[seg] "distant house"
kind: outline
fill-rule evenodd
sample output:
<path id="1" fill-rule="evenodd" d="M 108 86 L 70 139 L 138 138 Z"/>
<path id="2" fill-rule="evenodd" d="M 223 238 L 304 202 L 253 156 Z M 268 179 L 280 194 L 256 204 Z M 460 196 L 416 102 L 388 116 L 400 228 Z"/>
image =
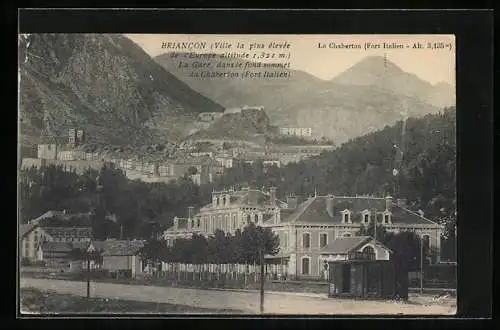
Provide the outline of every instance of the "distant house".
<path id="1" fill-rule="evenodd" d="M 19 256 L 33 261 L 37 260 L 37 252 L 40 245 L 46 242 L 63 243 L 87 242 L 91 240 L 92 230 L 89 225 L 90 213 L 69 214 L 64 211 L 49 211 L 44 214 L 32 220 L 27 224 L 20 225 L 19 230 Z"/>
<path id="2" fill-rule="evenodd" d="M 70 269 L 70 264 L 73 258 L 71 253 L 73 249 L 72 243 L 48 242 L 44 242 L 38 245 L 36 256 L 36 261 L 45 261 L 45 266 L 53 268 L 63 268 Z"/>

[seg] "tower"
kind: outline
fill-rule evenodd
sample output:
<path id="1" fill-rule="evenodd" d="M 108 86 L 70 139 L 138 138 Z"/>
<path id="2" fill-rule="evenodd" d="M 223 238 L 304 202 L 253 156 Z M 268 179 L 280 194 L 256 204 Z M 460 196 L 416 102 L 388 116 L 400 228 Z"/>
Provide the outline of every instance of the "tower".
<path id="1" fill-rule="evenodd" d="M 40 138 L 40 143 L 37 147 L 37 157 L 40 159 L 57 159 L 57 143 L 55 138 L 50 129 L 48 117 L 44 116 L 42 128 Z"/>

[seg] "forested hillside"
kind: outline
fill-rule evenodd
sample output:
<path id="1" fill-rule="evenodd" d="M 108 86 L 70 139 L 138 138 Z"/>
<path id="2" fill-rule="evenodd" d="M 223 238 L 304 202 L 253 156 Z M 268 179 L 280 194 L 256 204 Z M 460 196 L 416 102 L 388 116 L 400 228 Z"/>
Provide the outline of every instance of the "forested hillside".
<path id="1" fill-rule="evenodd" d="M 455 176 L 456 166 L 456 142 L 455 131 L 456 117 L 454 108 L 448 108 L 442 114 L 428 115 L 419 119 L 407 119 L 403 135 L 403 122 L 399 122 L 395 125 L 384 129 L 349 141 L 333 151 L 325 152 L 320 156 L 298 163 L 293 163 L 281 168 L 264 168 L 258 164 L 252 167 L 243 165 L 232 169 L 214 185 L 216 189 L 231 185 L 246 184 L 257 186 L 278 186 L 278 194 L 284 196 L 289 193 L 304 195 L 314 194 L 315 189 L 318 194 L 328 194 L 347 195 L 366 194 L 382 196 L 391 195 L 395 198 L 405 198 L 412 209 L 422 209 L 429 218 L 438 220 L 444 217 L 454 216 L 456 207 L 456 180 Z M 399 171 L 397 176 L 392 175 L 395 168 Z"/>
<path id="2" fill-rule="evenodd" d="M 290 164 L 282 168 L 273 167 L 265 168 L 260 164 L 239 166 L 231 169 L 216 182 L 199 187 L 185 177 L 171 184 L 156 183 L 152 184 L 128 180 L 120 170 L 102 169 L 98 180 L 102 185 L 102 190 L 97 190 L 97 171 L 91 171 L 81 176 L 53 167 L 21 171 L 21 215 L 24 222 L 50 210 L 66 209 L 70 212 L 82 212 L 95 211 L 96 229 L 100 236 L 115 235 L 119 232 L 115 224 L 103 221 L 105 214 L 116 214 L 119 224 L 124 224 L 124 234 L 129 237 L 146 235 L 147 225 L 153 221 L 164 227 L 171 226 L 173 215 L 186 216 L 188 206 L 199 206 L 210 202 L 212 189 L 221 189 L 233 186 L 277 187 L 280 198 L 289 193 L 308 195 L 315 193 L 344 195 L 367 194 L 382 196 L 390 194 L 397 198 L 406 198 L 411 209 L 424 211 L 426 216 L 436 221 L 448 223 L 451 229 L 454 225 L 456 202 L 455 189 L 456 185 L 455 172 L 456 168 L 455 109 L 451 108 L 440 114 L 426 116 L 420 119 L 409 119 L 406 124 L 403 137 L 402 123 L 350 141 L 334 150 L 303 162 Z M 399 169 L 398 177 L 393 176 L 393 168 Z M 403 156 L 398 158 L 398 150 L 403 150 Z"/>

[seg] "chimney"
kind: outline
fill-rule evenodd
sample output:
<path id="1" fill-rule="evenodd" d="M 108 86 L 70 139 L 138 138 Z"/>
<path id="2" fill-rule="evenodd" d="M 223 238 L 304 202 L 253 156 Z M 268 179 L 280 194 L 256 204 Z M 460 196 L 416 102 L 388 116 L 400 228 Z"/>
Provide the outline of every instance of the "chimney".
<path id="1" fill-rule="evenodd" d="M 400 207 L 404 207 L 405 209 L 407 204 L 406 202 L 406 198 L 399 198 L 401 199 L 397 199 L 397 205 Z"/>
<path id="2" fill-rule="evenodd" d="M 331 195 L 329 195 L 326 199 L 326 208 L 327 212 L 331 218 L 334 214 L 333 209 L 333 203 L 334 197 Z"/>
<path id="3" fill-rule="evenodd" d="M 276 202 L 276 194 L 277 188 L 275 187 L 271 187 L 270 190 L 270 203 L 274 205 Z"/>
<path id="4" fill-rule="evenodd" d="M 298 201 L 297 197 L 293 194 L 291 194 L 287 196 L 287 200 L 288 208 L 291 209 L 295 209 L 297 207 Z"/>
<path id="5" fill-rule="evenodd" d="M 385 197 L 386 205 L 386 209 L 387 211 L 391 211 L 393 198 L 391 196 L 387 196 Z"/>

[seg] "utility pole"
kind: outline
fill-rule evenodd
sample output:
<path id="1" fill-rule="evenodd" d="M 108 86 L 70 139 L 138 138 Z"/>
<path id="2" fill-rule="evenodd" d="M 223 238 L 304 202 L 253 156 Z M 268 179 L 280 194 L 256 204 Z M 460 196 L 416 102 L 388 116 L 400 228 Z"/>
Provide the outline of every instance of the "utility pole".
<path id="1" fill-rule="evenodd" d="M 424 236 L 420 235 L 420 271 L 420 291 L 422 295 L 423 293 L 423 273 L 424 275 L 423 268 L 423 237 Z"/>
<path id="2" fill-rule="evenodd" d="M 87 299 L 91 298 L 90 297 L 90 253 L 87 252 Z"/>
<path id="3" fill-rule="evenodd" d="M 260 252 L 260 299 L 260 311 L 262 315 L 264 312 L 264 283 L 265 279 L 264 268 L 264 251 L 263 247 L 261 247 Z"/>

